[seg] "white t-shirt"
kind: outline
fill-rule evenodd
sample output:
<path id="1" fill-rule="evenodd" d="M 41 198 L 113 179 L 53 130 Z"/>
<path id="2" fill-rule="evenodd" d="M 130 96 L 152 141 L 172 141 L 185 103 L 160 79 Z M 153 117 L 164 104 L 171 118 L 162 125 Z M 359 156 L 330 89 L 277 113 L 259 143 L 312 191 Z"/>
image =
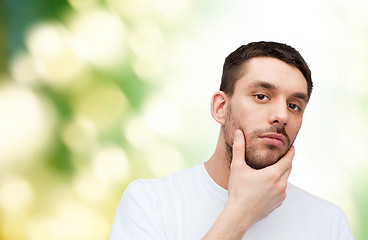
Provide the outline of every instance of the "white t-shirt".
<path id="1" fill-rule="evenodd" d="M 193 240 L 202 238 L 214 223 L 222 211 L 228 199 L 228 191 L 216 184 L 208 174 L 203 163 L 191 168 L 176 172 L 168 176 L 159 179 L 143 180 L 137 180 L 132 182 L 125 191 L 117 208 L 109 240 L 127 239 L 138 240 L 154 239 L 161 240 L 166 239 L 175 240 L 188 239 Z M 267 216 L 253 225 L 246 233 L 243 238 L 249 240 L 299 240 L 303 239 L 324 240 L 348 240 L 353 239 L 347 218 L 341 209 L 335 205 L 306 192 L 288 182 L 287 196 L 282 205 Z"/>

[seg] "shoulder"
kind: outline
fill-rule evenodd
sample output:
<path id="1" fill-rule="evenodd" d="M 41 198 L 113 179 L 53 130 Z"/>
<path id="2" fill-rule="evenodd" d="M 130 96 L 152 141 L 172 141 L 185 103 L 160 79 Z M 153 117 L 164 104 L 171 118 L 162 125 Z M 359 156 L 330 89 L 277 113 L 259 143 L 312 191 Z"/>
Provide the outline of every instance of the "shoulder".
<path id="1" fill-rule="evenodd" d="M 129 184 L 124 193 L 124 195 L 135 196 L 160 195 L 169 193 L 173 191 L 177 191 L 186 187 L 186 186 L 190 186 L 195 179 L 196 173 L 201 164 L 196 165 L 196 166 L 182 170 L 177 171 L 169 175 L 165 176 L 161 178 L 153 179 L 139 179 L 135 180 Z"/>
<path id="2" fill-rule="evenodd" d="M 349 228 L 349 224 L 346 215 L 340 207 L 333 203 L 323 199 L 289 183 L 287 190 L 287 203 L 289 207 L 294 209 L 297 213 L 314 221 L 314 224 L 318 224 L 318 227 L 327 228 L 327 229 L 332 227 L 335 228 L 335 232 L 339 232 L 341 228 Z"/>
<path id="3" fill-rule="evenodd" d="M 167 176 L 157 179 L 138 179 L 131 182 L 125 190 L 122 196 L 116 211 L 112 228 L 110 235 L 110 240 L 115 239 L 120 239 L 122 235 L 126 239 L 166 239 L 168 234 L 175 235 L 175 230 L 180 224 L 174 224 L 178 221 L 176 215 L 180 211 L 183 192 L 184 191 L 182 185 L 189 186 L 190 180 L 195 174 L 195 167 L 175 172 Z"/>
<path id="4" fill-rule="evenodd" d="M 323 199 L 300 188 L 288 182 L 287 193 L 292 203 L 308 208 L 309 210 L 314 209 L 325 212 L 334 213 L 343 213 L 341 209 L 337 205 L 333 203 Z"/>
<path id="5" fill-rule="evenodd" d="M 188 169 L 179 171 L 162 178 L 156 179 L 138 179 L 131 182 L 125 190 L 118 205 L 115 215 L 113 224 L 110 235 L 110 240 L 120 239 L 124 236 L 124 239 L 166 239 L 166 234 L 174 227 L 173 223 L 175 218 L 173 217 L 174 211 L 180 207 L 180 195 L 181 188 L 176 186 L 181 184 L 193 174 L 194 169 Z"/>
<path id="6" fill-rule="evenodd" d="M 288 182 L 287 193 L 287 197 L 284 203 L 285 203 L 284 210 L 292 216 L 293 221 L 300 221 L 307 230 L 308 228 L 310 233 L 317 233 L 317 236 L 325 236 L 325 239 L 353 239 L 347 217 L 341 208 L 335 204 L 312 194 Z"/>

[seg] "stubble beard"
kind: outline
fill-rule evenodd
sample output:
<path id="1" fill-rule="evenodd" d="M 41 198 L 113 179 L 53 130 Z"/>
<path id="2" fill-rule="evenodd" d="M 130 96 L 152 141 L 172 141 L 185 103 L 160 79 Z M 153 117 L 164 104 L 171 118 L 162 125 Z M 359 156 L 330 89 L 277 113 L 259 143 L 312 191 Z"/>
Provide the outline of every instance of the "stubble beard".
<path id="1" fill-rule="evenodd" d="M 271 126 L 267 129 L 258 129 L 251 132 L 245 140 L 246 147 L 245 156 L 245 161 L 247 165 L 254 169 L 261 169 L 271 165 L 277 162 L 285 155 L 292 145 L 289 137 L 286 132 L 284 127 Z M 240 128 L 244 132 L 246 130 L 239 127 L 243 125 L 233 117 L 231 110 L 231 106 L 229 106 L 226 118 L 226 122 L 223 128 L 226 146 L 226 160 L 229 164 L 229 169 L 231 164 L 233 156 L 233 150 L 232 146 L 233 142 L 233 135 L 236 128 Z M 261 154 L 257 148 L 255 142 L 259 136 L 268 133 L 275 133 L 282 134 L 285 138 L 285 148 L 281 152 L 279 147 L 271 145 L 266 146 L 268 149 L 267 154 Z"/>

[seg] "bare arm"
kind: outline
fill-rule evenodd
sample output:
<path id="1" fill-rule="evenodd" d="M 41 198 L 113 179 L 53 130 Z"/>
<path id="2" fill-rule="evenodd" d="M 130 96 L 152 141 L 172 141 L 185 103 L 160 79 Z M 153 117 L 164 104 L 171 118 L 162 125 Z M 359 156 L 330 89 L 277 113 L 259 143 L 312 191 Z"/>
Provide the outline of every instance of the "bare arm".
<path id="1" fill-rule="evenodd" d="M 233 152 L 233 156 L 229 181 L 228 193 L 229 195 L 228 202 L 219 217 L 203 239 L 205 240 L 212 239 L 242 239 L 245 233 L 253 224 L 261 219 L 280 206 L 286 197 L 287 180 L 291 171 L 293 158 L 295 153 L 293 145 L 285 156 L 273 165 L 260 170 L 255 170 L 249 167 L 244 160 L 245 152 L 245 141 L 243 133 L 239 130 L 236 130 L 234 135 Z"/>

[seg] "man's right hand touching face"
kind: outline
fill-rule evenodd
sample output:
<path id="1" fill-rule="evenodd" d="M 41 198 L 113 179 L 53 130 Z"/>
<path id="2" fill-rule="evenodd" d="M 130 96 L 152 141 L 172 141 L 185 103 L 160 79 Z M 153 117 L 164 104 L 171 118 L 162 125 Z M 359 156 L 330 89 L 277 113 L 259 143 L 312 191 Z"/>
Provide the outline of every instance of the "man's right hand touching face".
<path id="1" fill-rule="evenodd" d="M 280 206 L 285 199 L 286 193 L 287 182 L 292 166 L 292 162 L 295 152 L 293 145 L 286 154 L 275 164 L 259 170 L 255 170 L 249 167 L 245 161 L 245 141 L 243 132 L 237 129 L 234 134 L 233 153 L 233 157 L 232 161 L 228 187 L 228 201 L 222 213 L 208 232 L 203 239 L 241 239 L 249 227 L 261 219 Z"/>

